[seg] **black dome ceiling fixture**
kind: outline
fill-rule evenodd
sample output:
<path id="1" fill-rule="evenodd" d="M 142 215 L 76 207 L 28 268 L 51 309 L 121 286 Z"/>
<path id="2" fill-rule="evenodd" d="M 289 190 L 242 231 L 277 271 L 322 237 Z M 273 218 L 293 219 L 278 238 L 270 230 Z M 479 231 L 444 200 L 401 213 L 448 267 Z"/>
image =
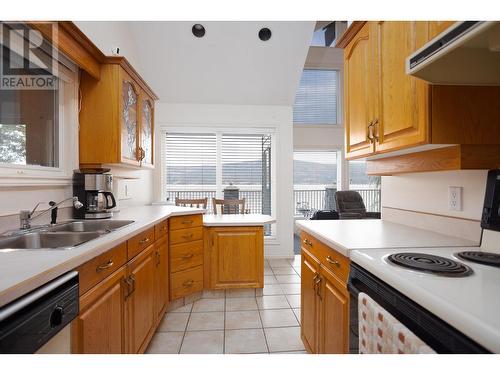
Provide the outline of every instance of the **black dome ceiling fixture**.
<path id="1" fill-rule="evenodd" d="M 193 24 L 192 31 L 193 35 L 199 38 L 203 37 L 204 36 L 206 31 L 205 30 L 204 26 L 200 24 L 195 24 L 194 26 Z"/>
<path id="2" fill-rule="evenodd" d="M 272 34 L 270 29 L 268 28 L 261 28 L 258 34 L 260 40 L 264 41 L 268 41 L 271 37 Z"/>

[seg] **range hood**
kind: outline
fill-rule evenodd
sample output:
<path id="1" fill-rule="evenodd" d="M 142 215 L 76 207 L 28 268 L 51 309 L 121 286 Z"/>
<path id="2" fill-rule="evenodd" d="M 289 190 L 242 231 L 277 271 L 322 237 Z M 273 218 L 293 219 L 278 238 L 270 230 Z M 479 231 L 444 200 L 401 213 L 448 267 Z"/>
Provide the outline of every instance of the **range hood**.
<path id="1" fill-rule="evenodd" d="M 434 84 L 445 85 L 500 85 L 500 22 L 486 21 L 466 21 L 457 22 L 411 55 L 406 60 L 406 73 Z"/>

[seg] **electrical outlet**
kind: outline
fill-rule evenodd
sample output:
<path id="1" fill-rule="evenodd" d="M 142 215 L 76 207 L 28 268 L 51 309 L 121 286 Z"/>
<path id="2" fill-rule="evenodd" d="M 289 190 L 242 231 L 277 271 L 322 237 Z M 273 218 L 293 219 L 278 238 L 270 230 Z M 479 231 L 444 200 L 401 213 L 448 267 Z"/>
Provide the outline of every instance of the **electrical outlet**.
<path id="1" fill-rule="evenodd" d="M 449 186 L 449 210 L 454 211 L 462 211 L 462 187 L 453 186 Z"/>

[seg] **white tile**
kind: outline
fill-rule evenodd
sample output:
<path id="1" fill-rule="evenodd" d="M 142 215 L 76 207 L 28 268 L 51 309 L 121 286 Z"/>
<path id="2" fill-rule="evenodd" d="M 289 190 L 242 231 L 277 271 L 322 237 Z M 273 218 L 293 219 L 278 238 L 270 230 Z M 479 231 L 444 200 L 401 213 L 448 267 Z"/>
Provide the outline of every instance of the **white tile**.
<path id="1" fill-rule="evenodd" d="M 286 267 L 274 267 L 272 268 L 275 275 L 296 275 L 296 273 L 294 269 L 290 265 Z"/>
<path id="2" fill-rule="evenodd" d="M 286 294 L 300 294 L 301 292 L 301 284 L 279 284 L 285 295 Z"/>
<path id="3" fill-rule="evenodd" d="M 251 297 L 255 297 L 255 289 L 229 289 L 227 290 L 226 291 L 226 298 L 232 298 Z"/>
<path id="4" fill-rule="evenodd" d="M 187 329 L 188 331 L 209 330 L 224 330 L 224 312 L 201 312 L 199 313 L 192 313 L 189 319 Z"/>
<path id="5" fill-rule="evenodd" d="M 157 330 L 160 332 L 181 332 L 185 331 L 186 327 L 189 317 L 190 313 L 167 313 L 164 317 L 159 326 Z"/>
<path id="6" fill-rule="evenodd" d="M 298 326 L 298 321 L 295 316 L 291 308 L 287 309 L 269 310 L 260 310 L 260 313 L 262 320 L 263 325 L 265 328 L 270 327 L 277 327 Z"/>
<path id="7" fill-rule="evenodd" d="M 256 293 L 257 296 L 270 295 L 280 295 L 284 294 L 279 284 L 272 284 L 268 285 L 265 285 L 264 288 L 257 290 Z"/>
<path id="8" fill-rule="evenodd" d="M 264 285 L 277 284 L 278 284 L 278 281 L 276 277 L 272 275 L 264 275 Z"/>
<path id="9" fill-rule="evenodd" d="M 197 332 L 186 332 L 181 348 L 180 353 L 183 354 L 222 354 L 224 345 L 224 331 L 199 331 Z"/>
<path id="10" fill-rule="evenodd" d="M 267 296 L 257 297 L 257 302 L 259 309 L 277 309 L 288 308 L 290 307 L 284 295 L 271 295 Z"/>
<path id="11" fill-rule="evenodd" d="M 301 351 L 292 351 L 278 352 L 274 352 L 271 354 L 293 354 L 291 355 L 296 354 L 308 354 L 307 351 L 303 350 Z"/>
<path id="12" fill-rule="evenodd" d="M 301 296 L 300 294 L 296 294 L 294 295 L 286 295 L 286 298 L 289 303 L 291 308 L 300 308 L 301 300 Z"/>
<path id="13" fill-rule="evenodd" d="M 269 259 L 268 262 L 269 263 L 271 267 L 283 267 L 290 266 L 290 259 L 283 258 L 281 259 Z"/>
<path id="14" fill-rule="evenodd" d="M 265 268 L 264 271 L 264 276 L 274 276 L 274 274 L 271 268 Z"/>
<path id="15" fill-rule="evenodd" d="M 301 315 L 300 308 L 294 308 L 292 309 L 296 317 L 299 322 L 299 325 L 301 320 Z"/>
<path id="16" fill-rule="evenodd" d="M 204 299 L 210 298 L 208 299 L 215 298 L 225 298 L 225 290 L 204 290 L 202 296 L 203 300 Z"/>
<path id="17" fill-rule="evenodd" d="M 300 327 L 286 327 L 284 328 L 266 328 L 265 333 L 270 352 L 300 351 L 306 350 L 305 349 L 300 337 Z"/>
<path id="18" fill-rule="evenodd" d="M 225 332 L 225 352 L 228 353 L 240 354 L 247 353 L 267 353 L 268 351 L 263 330 L 261 329 L 249 329 L 247 330 L 229 330 Z"/>
<path id="19" fill-rule="evenodd" d="M 179 353 L 179 352 L 184 334 L 184 332 L 157 332 L 153 337 L 151 342 L 146 352 L 148 354 L 175 354 Z"/>
<path id="20" fill-rule="evenodd" d="M 224 311 L 224 299 L 202 299 L 195 302 L 194 301 L 192 313 L 193 312 L 207 312 Z"/>
<path id="21" fill-rule="evenodd" d="M 293 268 L 296 273 L 300 276 L 301 276 L 301 270 L 300 266 L 294 266 Z"/>
<path id="22" fill-rule="evenodd" d="M 170 310 L 167 312 L 176 313 L 187 313 L 191 312 L 192 306 L 193 305 L 192 303 L 188 303 L 188 304 L 172 309 L 174 310 Z"/>
<path id="23" fill-rule="evenodd" d="M 262 328 L 262 325 L 258 310 L 254 310 L 252 311 L 227 311 L 225 319 L 225 330 L 241 329 Z"/>
<path id="24" fill-rule="evenodd" d="M 236 298 L 226 299 L 226 311 L 232 311 L 253 310 L 257 310 L 258 308 L 256 302 L 255 297 L 248 297 L 244 298 Z"/>
<path id="25" fill-rule="evenodd" d="M 300 285 L 301 280 L 299 276 L 296 274 L 292 275 L 276 275 L 275 277 L 278 282 L 283 284 L 286 283 L 299 283 Z"/>

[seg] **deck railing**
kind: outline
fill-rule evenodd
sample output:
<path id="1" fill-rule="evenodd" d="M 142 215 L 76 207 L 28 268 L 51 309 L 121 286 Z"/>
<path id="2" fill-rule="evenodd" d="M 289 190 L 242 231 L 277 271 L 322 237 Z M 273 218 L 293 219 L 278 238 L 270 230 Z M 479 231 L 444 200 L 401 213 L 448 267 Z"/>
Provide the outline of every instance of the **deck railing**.
<path id="1" fill-rule="evenodd" d="M 299 215 L 303 214 L 297 209 L 300 207 L 308 207 L 311 211 L 330 208 L 325 205 L 326 189 L 294 189 L 294 201 L 295 215 Z M 216 190 L 171 190 L 166 192 L 166 198 L 168 201 L 175 202 L 175 197 L 189 199 L 208 198 L 208 212 L 213 212 L 212 203 L 212 198 L 216 197 Z M 363 198 L 367 211 L 372 212 L 380 212 L 381 205 L 380 190 L 372 187 L 367 189 L 352 189 L 359 192 Z M 253 214 L 262 213 L 262 191 L 258 190 L 240 190 L 240 198 L 246 198 L 246 210 Z"/>

